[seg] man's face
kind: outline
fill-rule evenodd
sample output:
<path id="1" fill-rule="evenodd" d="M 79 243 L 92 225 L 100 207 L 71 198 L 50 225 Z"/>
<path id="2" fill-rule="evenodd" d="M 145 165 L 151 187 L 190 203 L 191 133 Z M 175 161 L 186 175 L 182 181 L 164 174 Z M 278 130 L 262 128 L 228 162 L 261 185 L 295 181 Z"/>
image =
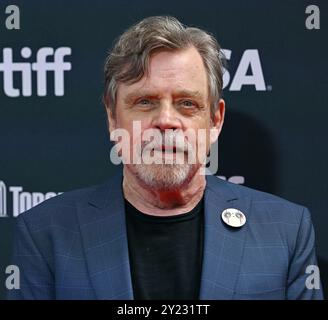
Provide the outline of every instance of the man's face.
<path id="1" fill-rule="evenodd" d="M 195 156 L 202 146 L 204 157 L 211 144 L 216 140 L 222 125 L 224 116 L 224 101 L 220 100 L 217 113 L 211 115 L 208 87 L 207 74 L 201 57 L 196 48 L 192 47 L 184 50 L 174 51 L 163 51 L 155 53 L 150 57 L 149 72 L 142 79 L 133 84 L 120 83 L 117 92 L 117 101 L 115 118 L 109 113 L 110 130 L 121 128 L 129 132 L 131 139 L 129 144 L 131 159 L 135 148 L 140 147 L 139 142 L 146 131 L 151 129 L 156 133 L 165 135 L 167 139 L 163 136 L 162 142 L 152 143 L 151 156 L 156 152 L 156 156 L 164 160 L 164 164 L 146 164 L 142 160 L 141 164 L 124 164 L 131 171 L 148 187 L 158 189 L 177 189 L 188 183 L 198 170 L 201 165 L 201 160 L 196 156 L 196 161 L 188 162 L 188 148 Z M 194 139 L 190 136 L 184 140 L 190 145 L 187 149 L 180 148 L 178 144 L 173 146 L 175 133 L 186 133 L 188 130 L 195 133 Z M 133 132 L 133 121 L 139 121 L 141 132 Z M 147 151 L 148 140 L 141 145 L 141 150 Z M 210 128 L 217 128 L 217 135 L 210 135 Z M 206 134 L 198 137 L 199 129 L 203 129 Z M 173 163 L 165 163 L 166 158 L 173 158 Z M 175 160 L 179 157 L 184 159 L 184 164 Z M 171 134 L 166 134 L 168 129 Z"/>

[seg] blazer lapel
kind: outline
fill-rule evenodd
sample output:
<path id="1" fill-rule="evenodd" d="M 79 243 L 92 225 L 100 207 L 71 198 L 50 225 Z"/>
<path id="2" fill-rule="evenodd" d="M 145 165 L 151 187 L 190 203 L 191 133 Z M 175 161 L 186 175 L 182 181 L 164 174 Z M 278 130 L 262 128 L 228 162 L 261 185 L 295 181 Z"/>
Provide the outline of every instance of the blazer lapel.
<path id="1" fill-rule="evenodd" d="M 130 269 L 125 217 L 124 199 L 122 191 L 122 175 L 118 174 L 109 182 L 99 187 L 88 201 L 78 207 L 78 215 L 88 271 L 98 299 L 133 299 L 133 293 Z M 234 290 L 237 283 L 242 258 L 247 227 L 247 223 L 241 228 L 232 228 L 227 226 L 222 222 L 221 215 L 222 211 L 228 208 L 235 208 L 241 210 L 249 219 L 251 211 L 249 199 L 244 197 L 240 198 L 229 188 L 228 184 L 213 176 L 207 176 L 207 183 L 205 194 L 204 246 L 202 273 L 200 291 L 200 299 L 215 299 L 220 300 L 233 298 Z"/>
<path id="2" fill-rule="evenodd" d="M 124 200 L 122 190 L 122 176 L 120 173 L 109 182 L 99 187 L 94 193 L 88 203 L 80 206 L 78 210 L 78 214 L 84 249 L 88 271 L 98 299 L 133 299 L 133 293 L 130 270 L 125 217 Z"/>
<path id="3" fill-rule="evenodd" d="M 200 299 L 215 299 L 219 300 L 232 299 L 239 275 L 241 262 L 243 254 L 247 226 L 247 222 L 242 228 L 232 228 L 228 226 L 222 221 L 221 216 L 222 211 L 228 208 L 235 208 L 245 213 L 246 219 L 250 217 L 250 199 L 246 198 L 239 198 L 231 189 L 228 184 L 213 176 L 207 176 L 207 184 L 205 192 L 205 210 L 204 233 L 204 244 L 203 263 L 200 293 Z"/>

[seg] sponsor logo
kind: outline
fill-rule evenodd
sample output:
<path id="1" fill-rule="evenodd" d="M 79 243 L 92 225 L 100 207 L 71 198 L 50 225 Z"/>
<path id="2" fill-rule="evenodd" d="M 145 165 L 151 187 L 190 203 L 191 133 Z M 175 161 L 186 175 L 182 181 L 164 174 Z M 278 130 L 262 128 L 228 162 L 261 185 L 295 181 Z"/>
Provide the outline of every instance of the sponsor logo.
<path id="1" fill-rule="evenodd" d="M 3 181 L 0 181 L 0 217 L 7 217 L 7 193 L 6 186 Z"/>
<path id="2" fill-rule="evenodd" d="M 36 72 L 36 94 L 41 97 L 43 96 L 47 96 L 47 80 L 49 73 L 53 73 L 54 81 L 54 96 L 64 96 L 64 79 L 65 71 L 71 70 L 71 63 L 64 61 L 64 57 L 71 55 L 71 47 L 60 47 L 56 49 L 49 47 L 44 47 L 39 49 L 35 55 L 35 62 L 30 62 L 26 61 L 22 62 L 13 62 L 13 48 L 3 48 L 2 53 L 2 63 L 0 59 L 0 70 L 3 74 L 3 90 L 5 95 L 9 97 L 17 97 L 21 96 L 28 97 L 32 96 L 32 72 Z M 23 47 L 20 52 L 21 57 L 25 60 L 31 58 L 32 54 L 31 48 L 27 47 Z M 15 87 L 14 80 L 14 74 L 19 74 L 21 86 Z"/>
<path id="3" fill-rule="evenodd" d="M 12 212 L 11 216 L 16 217 L 23 212 L 37 205 L 45 200 L 49 199 L 61 193 L 51 192 L 44 193 L 38 192 L 28 192 L 24 190 L 22 186 L 11 186 L 7 187 L 4 181 L 0 181 L 0 217 L 9 217 L 8 208 L 9 204 L 7 200 L 11 197 L 12 201 Z"/>
<path id="4" fill-rule="evenodd" d="M 246 49 L 241 58 L 233 78 L 230 74 L 228 70 L 224 70 L 223 77 L 223 88 L 226 88 L 230 91 L 241 91 L 243 86 L 254 86 L 256 91 L 263 91 L 272 90 L 272 86 L 266 86 L 261 63 L 259 52 L 257 49 Z M 232 55 L 232 51 L 227 49 L 222 49 L 222 52 L 225 58 L 229 61 Z"/>

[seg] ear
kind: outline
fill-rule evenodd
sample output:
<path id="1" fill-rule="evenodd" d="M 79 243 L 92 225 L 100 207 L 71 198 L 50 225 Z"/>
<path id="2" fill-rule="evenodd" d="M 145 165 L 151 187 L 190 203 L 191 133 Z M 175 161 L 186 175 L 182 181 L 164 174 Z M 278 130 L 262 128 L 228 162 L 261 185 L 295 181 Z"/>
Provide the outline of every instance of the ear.
<path id="1" fill-rule="evenodd" d="M 116 122 L 114 117 L 111 111 L 108 111 L 108 115 L 109 127 L 109 131 L 111 132 L 116 129 Z"/>
<path id="2" fill-rule="evenodd" d="M 108 96 L 104 95 L 103 94 L 102 101 L 103 103 L 106 111 L 107 117 L 107 121 L 109 133 L 111 133 L 116 128 L 116 124 L 115 117 L 110 106 L 110 104 Z"/>
<path id="3" fill-rule="evenodd" d="M 222 99 L 220 99 L 217 106 L 216 110 L 213 116 L 212 123 L 212 125 L 210 137 L 210 143 L 212 144 L 216 142 L 220 134 L 224 122 L 225 112 L 225 101 Z"/>
<path id="4" fill-rule="evenodd" d="M 109 128 L 108 128 L 110 133 L 114 130 L 116 129 L 116 124 L 115 115 L 114 117 L 113 113 L 109 107 L 106 107 L 108 123 Z"/>

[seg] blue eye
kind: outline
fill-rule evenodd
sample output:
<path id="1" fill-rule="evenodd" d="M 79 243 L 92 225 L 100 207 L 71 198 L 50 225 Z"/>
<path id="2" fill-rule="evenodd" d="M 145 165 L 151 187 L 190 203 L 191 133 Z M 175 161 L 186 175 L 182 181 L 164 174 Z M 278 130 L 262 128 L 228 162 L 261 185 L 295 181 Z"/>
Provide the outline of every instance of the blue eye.
<path id="1" fill-rule="evenodd" d="M 147 106 L 151 104 L 151 101 L 148 99 L 140 99 L 138 102 L 138 104 L 143 106 Z"/>
<path id="2" fill-rule="evenodd" d="M 186 107 L 193 107 L 194 105 L 194 103 L 192 101 L 188 100 L 184 100 L 183 102 L 182 100 L 182 105 Z"/>

